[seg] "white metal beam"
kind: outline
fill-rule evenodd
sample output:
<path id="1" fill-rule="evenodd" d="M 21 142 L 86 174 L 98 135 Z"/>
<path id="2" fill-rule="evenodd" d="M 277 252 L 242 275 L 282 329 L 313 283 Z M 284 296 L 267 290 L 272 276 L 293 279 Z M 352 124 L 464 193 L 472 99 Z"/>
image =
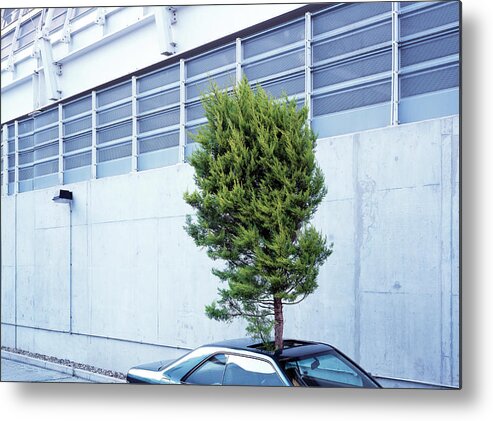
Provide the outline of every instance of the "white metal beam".
<path id="1" fill-rule="evenodd" d="M 399 109 L 399 61 L 400 63 L 399 54 L 399 47 L 398 43 L 399 37 L 399 23 L 398 6 L 397 2 L 392 2 L 392 57 L 391 96 L 391 118 L 390 125 L 395 125 L 399 124 L 399 117 L 398 113 Z"/>
<path id="2" fill-rule="evenodd" d="M 76 8 L 68 8 L 65 17 L 62 33 L 61 42 L 68 44 L 71 42 L 71 21 L 75 13 Z"/>
<path id="3" fill-rule="evenodd" d="M 3 126 L 1 143 L 3 147 L 3 157 L 2 155 L 4 167 L 3 169 L 2 192 L 3 196 L 8 194 L 8 127 L 5 123 Z"/>
<path id="4" fill-rule="evenodd" d="M 17 21 L 13 36 L 11 42 L 10 50 L 7 63 L 7 71 L 13 72 L 15 68 L 14 63 L 14 52 L 20 28 L 21 21 L 20 16 L 22 16 L 23 10 L 24 9 L 20 9 L 19 13 L 19 17 Z"/>
<path id="5" fill-rule="evenodd" d="M 58 77 L 61 73 L 60 66 L 53 62 L 52 47 L 50 39 L 50 31 L 54 10 L 53 8 L 49 8 L 46 14 L 45 22 L 38 39 L 38 46 L 40 53 L 43 66 L 44 79 L 48 100 L 57 100 L 61 98 L 61 92 L 58 86 Z"/>
<path id="6" fill-rule="evenodd" d="M 154 7 L 154 11 L 157 33 L 159 50 L 160 54 L 168 56 L 175 54 L 176 43 L 173 38 L 173 33 L 171 25 L 175 24 L 177 20 L 176 9 L 170 6 L 160 6 Z"/>

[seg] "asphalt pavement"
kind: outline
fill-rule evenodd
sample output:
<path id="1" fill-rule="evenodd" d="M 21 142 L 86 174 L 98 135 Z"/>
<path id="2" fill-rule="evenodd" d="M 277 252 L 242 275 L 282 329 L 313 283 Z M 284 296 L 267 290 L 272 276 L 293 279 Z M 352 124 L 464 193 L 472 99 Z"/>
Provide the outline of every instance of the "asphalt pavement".
<path id="1" fill-rule="evenodd" d="M 88 381 L 72 375 L 20 362 L 4 358 L 1 358 L 1 370 L 0 377 L 2 382 L 63 382 L 86 383 L 91 383 Z"/>

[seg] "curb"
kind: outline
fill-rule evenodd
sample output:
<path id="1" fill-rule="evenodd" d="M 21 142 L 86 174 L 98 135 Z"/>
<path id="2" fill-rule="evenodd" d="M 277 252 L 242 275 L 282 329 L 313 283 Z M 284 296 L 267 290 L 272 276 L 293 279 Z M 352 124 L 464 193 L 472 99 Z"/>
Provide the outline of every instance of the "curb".
<path id="1" fill-rule="evenodd" d="M 124 380 L 76 368 L 34 358 L 2 350 L 1 353 L 1 357 L 10 360 L 27 364 L 34 366 L 67 374 L 93 382 L 100 383 L 128 383 Z"/>

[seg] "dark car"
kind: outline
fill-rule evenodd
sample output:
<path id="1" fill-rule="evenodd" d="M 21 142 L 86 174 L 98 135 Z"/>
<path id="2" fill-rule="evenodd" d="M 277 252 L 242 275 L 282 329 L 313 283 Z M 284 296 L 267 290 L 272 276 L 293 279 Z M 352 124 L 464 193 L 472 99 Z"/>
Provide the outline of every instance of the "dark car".
<path id="1" fill-rule="evenodd" d="M 127 379 L 129 383 L 212 385 L 261 386 L 343 387 L 380 388 L 379 383 L 355 363 L 334 347 L 324 343 L 293 340 L 284 340 L 284 349 L 274 352 L 265 350 L 264 345 L 248 338 L 225 341 L 202 346 L 173 361 L 161 361 L 139 365 L 128 370 Z"/>

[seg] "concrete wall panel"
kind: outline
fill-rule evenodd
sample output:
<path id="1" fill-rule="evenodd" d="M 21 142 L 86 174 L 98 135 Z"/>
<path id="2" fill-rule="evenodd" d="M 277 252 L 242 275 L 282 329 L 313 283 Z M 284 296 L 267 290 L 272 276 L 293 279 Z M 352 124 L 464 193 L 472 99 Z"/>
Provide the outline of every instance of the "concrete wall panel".
<path id="1" fill-rule="evenodd" d="M 64 227 L 36 230 L 35 235 L 36 252 L 34 261 L 35 265 L 34 284 L 32 291 L 33 304 L 36 308 L 34 320 L 36 326 L 54 329 L 67 330 L 69 325 L 69 287 L 70 283 L 69 274 L 69 227 Z"/>
<path id="2" fill-rule="evenodd" d="M 159 266 L 159 343 L 174 346 L 193 347 L 225 337 L 235 337 L 242 334 L 241 323 L 235 322 L 229 325 L 209 320 L 205 314 L 204 307 L 217 298 L 216 290 L 219 285 L 219 281 L 211 272 L 212 267 L 220 267 L 220 262 L 212 262 L 207 256 L 205 251 L 196 247 L 192 239 L 188 236 L 183 228 L 185 221 L 184 217 L 177 218 L 162 218 L 159 222 L 159 231 L 160 245 L 158 262 Z"/>
<path id="3" fill-rule="evenodd" d="M 2 196 L 1 209 L 0 216 L 1 214 L 1 262 L 2 266 L 14 266 L 15 264 L 15 197 Z"/>
<path id="4" fill-rule="evenodd" d="M 13 297 L 12 300 L 16 298 L 17 306 L 17 322 L 22 325 L 35 326 L 36 314 L 39 310 L 35 296 L 37 294 L 36 287 L 37 278 L 36 275 L 36 269 L 34 265 L 17 266 L 17 297 Z"/>
<path id="5" fill-rule="evenodd" d="M 2 323 L 1 328 L 1 342 L 2 346 L 11 348 L 15 348 L 16 346 L 15 331 L 15 327 L 13 326 L 7 325 Z"/>
<path id="6" fill-rule="evenodd" d="M 441 235 L 440 228 L 440 193 L 434 186 L 417 189 L 404 189 L 375 192 L 371 200 L 376 204 L 372 213 L 362 224 L 361 260 L 360 287 L 362 291 L 390 293 L 419 293 L 440 294 L 440 284 Z"/>
<path id="7" fill-rule="evenodd" d="M 403 125 L 391 130 L 373 130 L 359 134 L 358 149 L 358 175 L 361 180 L 373 180 L 378 189 L 386 189 L 421 186 L 440 183 L 440 158 L 441 146 L 439 134 L 440 130 L 440 120 L 432 120 L 424 122 Z"/>
<path id="8" fill-rule="evenodd" d="M 1 287 L 1 318 L 2 322 L 11 323 L 15 323 L 15 266 L 2 266 Z"/>
<path id="9" fill-rule="evenodd" d="M 360 362 L 369 371 L 379 375 L 403 378 L 409 378 L 434 383 L 441 383 L 441 345 L 440 341 L 442 324 L 440 317 L 440 302 L 434 295 L 405 293 L 398 294 L 380 293 L 363 293 L 361 297 L 360 340 Z"/>
<path id="10" fill-rule="evenodd" d="M 94 224 L 91 229 L 91 239 L 93 246 L 91 252 L 91 260 L 92 264 L 90 277 L 91 287 L 90 291 L 91 309 L 88 331 L 90 333 L 115 337 L 132 338 L 149 342 L 155 338 L 156 327 L 155 323 L 157 310 L 156 303 L 157 255 L 157 246 L 156 242 L 157 222 L 152 220 L 138 220 L 134 221 Z"/>
<path id="11" fill-rule="evenodd" d="M 325 177 L 325 183 L 327 187 L 327 194 L 324 200 L 343 200 L 353 197 L 353 165 L 340 165 L 341 162 L 350 163 L 353 159 L 353 135 L 322 139 L 317 142 L 316 155 L 317 161 L 323 172 Z"/>

